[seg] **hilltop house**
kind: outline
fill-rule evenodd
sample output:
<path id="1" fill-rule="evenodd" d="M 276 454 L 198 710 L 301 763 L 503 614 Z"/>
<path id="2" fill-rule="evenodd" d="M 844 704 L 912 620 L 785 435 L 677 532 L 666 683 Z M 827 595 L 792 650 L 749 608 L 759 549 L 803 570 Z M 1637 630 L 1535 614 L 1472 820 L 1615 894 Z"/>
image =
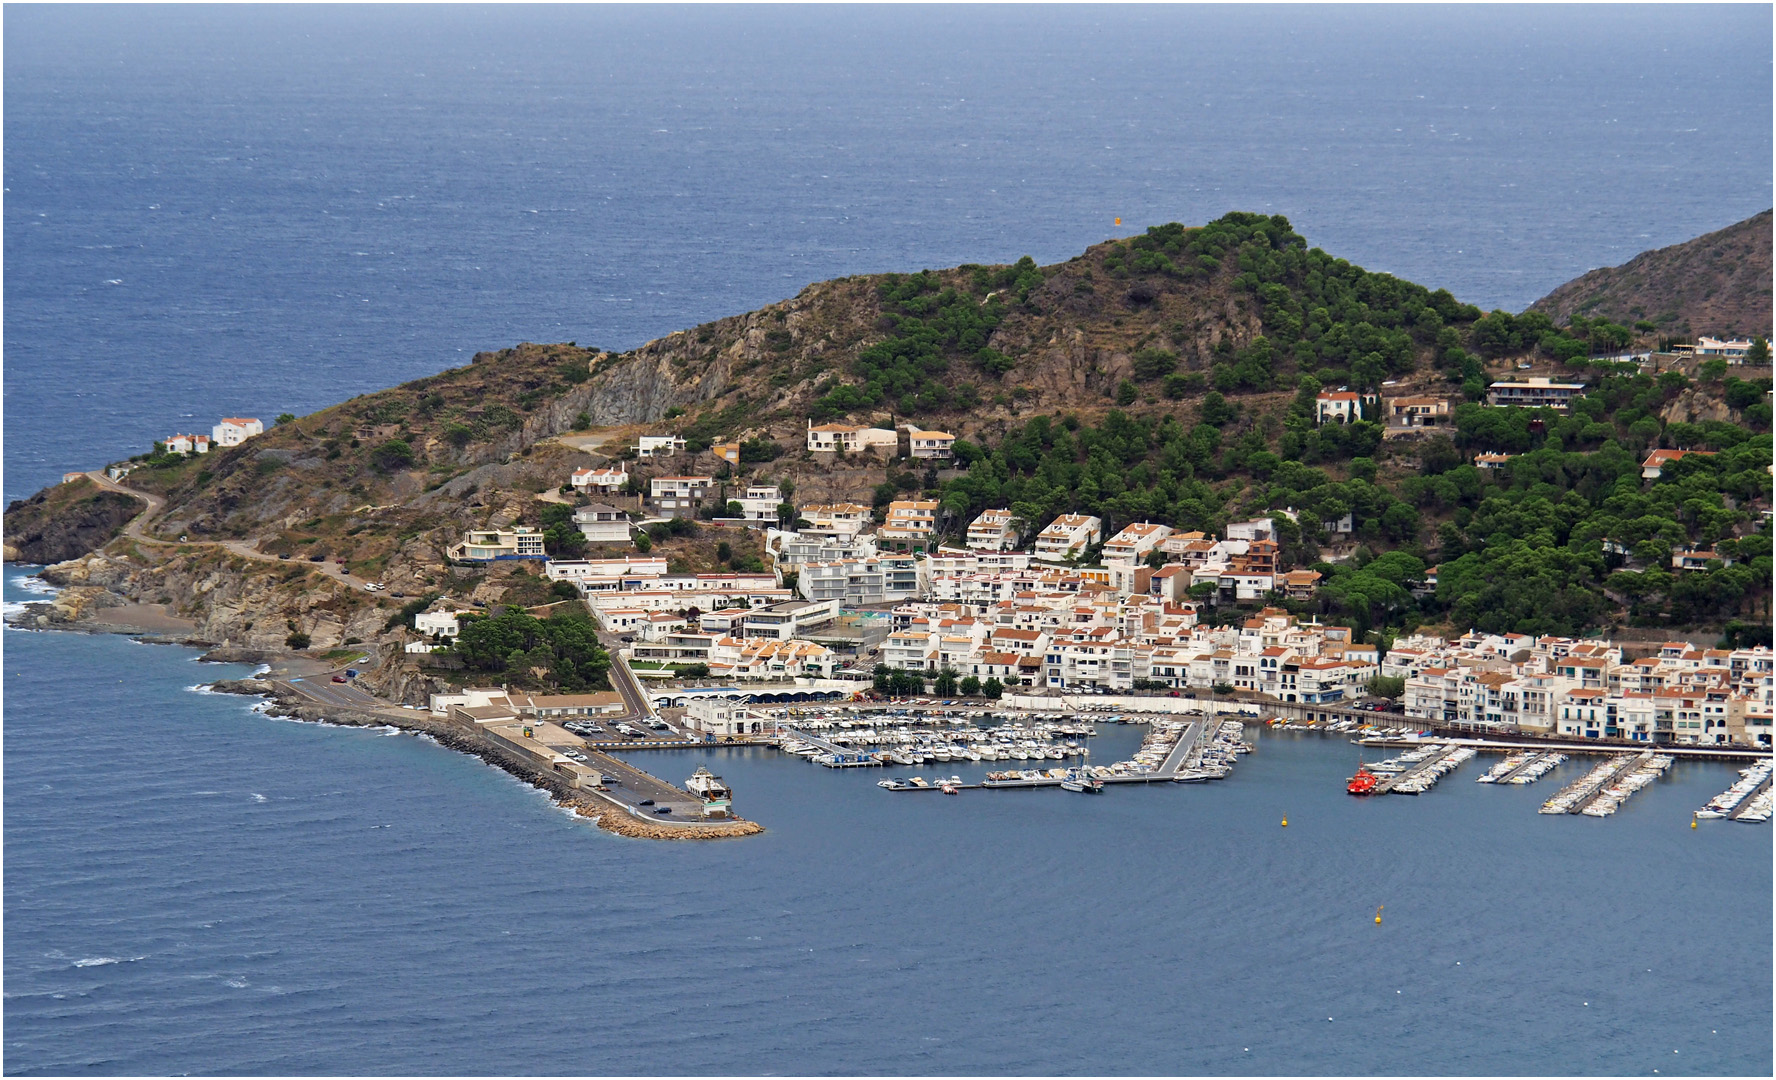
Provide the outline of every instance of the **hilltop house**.
<path id="1" fill-rule="evenodd" d="M 258 418 L 224 418 L 213 427 L 212 440 L 216 445 L 223 447 L 232 447 L 240 444 L 248 438 L 263 433 L 263 425 Z"/>
<path id="2" fill-rule="evenodd" d="M 601 494 L 619 494 L 629 482 L 629 474 L 622 465 L 602 469 L 584 468 L 575 470 L 570 477 L 570 484 L 577 492 L 597 492 Z"/>
<path id="3" fill-rule="evenodd" d="M 945 432 L 920 430 L 908 425 L 910 456 L 916 459 L 948 459 L 952 457 L 952 451 L 956 436 Z"/>
<path id="4" fill-rule="evenodd" d="M 1692 454 L 1711 456 L 1713 452 L 1684 450 L 1660 449 L 1652 451 L 1642 464 L 1642 478 L 1648 480 L 1658 479 L 1661 475 L 1663 466 Z"/>
<path id="5" fill-rule="evenodd" d="M 1557 383 L 1546 377 L 1537 376 L 1522 382 L 1500 381 L 1492 383 L 1488 392 L 1488 404 L 1495 406 L 1511 406 L 1532 408 L 1543 407 L 1565 411 L 1573 398 L 1583 393 L 1585 386 L 1581 383 Z"/>
<path id="6" fill-rule="evenodd" d="M 814 425 L 810 419 L 808 423 L 806 448 L 810 451 L 823 452 L 845 451 L 852 454 L 871 447 L 886 446 L 888 455 L 892 457 L 898 448 L 898 435 L 894 430 L 839 424 Z"/>
<path id="7" fill-rule="evenodd" d="M 686 449 L 686 441 L 678 435 L 654 436 L 644 436 L 639 437 L 636 449 L 638 457 L 642 459 L 669 456 L 682 452 Z"/>
<path id="8" fill-rule="evenodd" d="M 1357 393 L 1341 387 L 1338 391 L 1322 391 L 1316 397 L 1316 423 L 1321 426 L 1329 422 L 1348 423 L 1365 418 L 1365 412 L 1377 403 L 1379 397 L 1372 393 Z"/>
<path id="9" fill-rule="evenodd" d="M 168 453 L 201 454 L 208 453 L 211 448 L 211 437 L 194 434 L 174 434 L 166 438 L 163 443 Z"/>
<path id="10" fill-rule="evenodd" d="M 695 510 L 715 484 L 714 476 L 663 476 L 650 479 L 650 500 L 661 510 Z"/>

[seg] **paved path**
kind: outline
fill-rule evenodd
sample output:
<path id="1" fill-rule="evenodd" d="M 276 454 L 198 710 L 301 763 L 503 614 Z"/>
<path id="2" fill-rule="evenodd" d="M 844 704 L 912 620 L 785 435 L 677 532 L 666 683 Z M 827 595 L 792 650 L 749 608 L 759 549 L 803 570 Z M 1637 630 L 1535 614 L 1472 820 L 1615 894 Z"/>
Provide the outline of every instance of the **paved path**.
<path id="1" fill-rule="evenodd" d="M 143 500 L 148 506 L 127 524 L 122 532 L 133 540 L 149 544 L 220 547 L 238 556 L 259 561 L 272 562 L 298 561 L 285 559 L 258 549 L 254 540 L 169 540 L 148 535 L 145 530 L 148 521 L 159 515 L 165 506 L 165 498 L 116 483 L 100 471 L 90 471 L 85 474 L 103 489 L 128 495 Z M 305 565 L 350 588 L 368 592 L 368 582 L 355 576 L 336 562 L 301 560 L 299 564 Z"/>

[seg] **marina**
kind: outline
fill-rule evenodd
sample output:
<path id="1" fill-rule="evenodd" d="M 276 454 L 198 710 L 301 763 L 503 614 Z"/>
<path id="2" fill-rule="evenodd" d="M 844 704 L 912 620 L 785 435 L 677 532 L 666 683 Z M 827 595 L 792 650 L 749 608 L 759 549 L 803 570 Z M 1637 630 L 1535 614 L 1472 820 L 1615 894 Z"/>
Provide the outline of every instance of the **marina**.
<path id="1" fill-rule="evenodd" d="M 895 791 L 940 790 L 952 793 L 975 788 L 1006 789 L 1057 787 L 1074 792 L 1097 793 L 1107 784 L 1192 783 L 1223 778 L 1229 774 L 1238 755 L 1249 752 L 1242 721 L 1202 717 L 1185 721 L 1155 718 L 1141 746 L 1130 759 L 1108 765 L 991 771 L 978 783 L 964 783 L 956 776 L 931 782 L 920 776 L 878 782 L 880 787 Z"/>
<path id="2" fill-rule="evenodd" d="M 1674 759 L 1666 755 L 1643 755 L 1635 760 L 1634 766 L 1606 785 L 1582 807 L 1579 812 L 1589 817 L 1604 817 L 1612 815 L 1628 797 L 1654 781 L 1669 768 Z"/>

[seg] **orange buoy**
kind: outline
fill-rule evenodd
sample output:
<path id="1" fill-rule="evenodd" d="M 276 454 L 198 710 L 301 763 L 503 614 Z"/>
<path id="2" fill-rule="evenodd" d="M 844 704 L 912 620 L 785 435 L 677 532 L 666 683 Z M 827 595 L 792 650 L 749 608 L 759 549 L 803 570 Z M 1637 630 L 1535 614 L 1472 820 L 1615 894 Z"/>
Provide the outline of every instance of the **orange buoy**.
<path id="1" fill-rule="evenodd" d="M 1122 224 L 1122 220 L 1120 217 L 1116 217 L 1114 220 L 1115 225 L 1119 226 Z"/>

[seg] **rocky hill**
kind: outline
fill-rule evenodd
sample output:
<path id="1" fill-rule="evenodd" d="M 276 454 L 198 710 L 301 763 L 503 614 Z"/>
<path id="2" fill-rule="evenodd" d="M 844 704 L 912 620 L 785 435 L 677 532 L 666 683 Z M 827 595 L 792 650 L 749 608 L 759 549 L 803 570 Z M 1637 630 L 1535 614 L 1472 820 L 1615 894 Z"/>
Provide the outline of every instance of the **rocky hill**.
<path id="1" fill-rule="evenodd" d="M 127 484 L 165 501 L 163 511 L 111 540 L 138 502 L 86 506 L 93 492 L 55 489 L 7 509 L 8 558 L 69 558 L 105 546 L 50 573 L 97 604 L 167 604 L 208 640 L 268 651 L 305 637 L 317 648 L 401 640 L 402 606 L 435 594 L 488 603 L 547 604 L 550 585 L 518 566 L 452 567 L 444 553 L 467 529 L 525 523 L 558 530 L 549 542 L 576 541 L 559 488 L 574 468 L 627 456 L 635 480 L 668 472 L 714 473 L 735 490 L 750 481 L 779 483 L 795 502 L 939 498 L 947 530 L 987 506 L 1010 506 L 1037 524 L 1062 511 L 1215 531 L 1230 520 L 1289 506 L 1311 522 L 1350 518 L 1348 537 L 1305 527 L 1284 549 L 1293 566 L 1315 566 L 1323 544 L 1342 558 L 1397 548 L 1422 561 L 1492 558 L 1506 535 L 1541 544 L 1510 573 L 1576 591 L 1570 613 L 1543 626 L 1532 601 L 1499 624 L 1542 632 L 1591 623 L 1628 593 L 1603 593 L 1603 561 L 1542 566 L 1544 532 L 1564 546 L 1574 534 L 1566 517 L 1543 532 L 1506 504 L 1545 508 L 1539 481 L 1597 508 L 1618 478 L 1632 482 L 1649 445 L 1717 448 L 1714 503 L 1673 525 L 1663 504 L 1606 534 L 1616 542 L 1663 521 L 1660 543 L 1712 542 L 1743 534 L 1766 493 L 1770 416 L 1761 384 L 1592 368 L 1585 356 L 1612 350 L 1630 330 L 1598 319 L 1564 325 L 1540 312 L 1485 314 L 1448 294 L 1357 267 L 1311 247 L 1282 218 L 1236 213 L 1196 228 L 1173 224 L 1097 245 L 1061 264 L 963 267 L 822 281 L 779 303 L 668 335 L 621 355 L 565 343 L 480 352 L 470 364 L 280 423 L 242 445 L 199 456 L 141 455 Z M 802 449 L 808 421 L 845 420 L 942 428 L 960 436 L 958 469 L 862 454 L 835 461 Z M 1451 435 L 1384 440 L 1379 424 L 1315 425 L 1314 393 L 1338 386 L 1444 397 L 1456 405 Z M 1478 410 L 1488 379 L 1525 369 L 1597 382 L 1583 409 L 1533 420 L 1520 410 Z M 653 540 L 683 570 L 752 569 L 759 556 L 755 537 L 710 528 Z M 1676 603 L 1649 585 L 1637 599 L 1646 619 L 1723 620 L 1732 603 Z M 1549 456 L 1518 477 L 1487 478 L 1468 463 L 1476 451 Z M 635 462 L 634 435 L 673 432 L 688 440 L 690 457 Z M 1398 581 L 1341 586 L 1331 577 L 1328 596 L 1408 597 Z M 733 469 L 708 453 L 716 440 L 741 441 L 741 464 Z M 337 564 L 387 591 L 364 590 L 340 579 Z M 1721 597 L 1749 596 L 1744 582 L 1721 580 Z"/>
<path id="2" fill-rule="evenodd" d="M 1768 338 L 1772 331 L 1772 213 L 1768 210 L 1736 224 L 1677 245 L 1645 252 L 1621 266 L 1597 269 L 1563 285 L 1530 306 L 1563 324 L 1573 317 L 1604 318 L 1622 324 L 1651 323 L 1659 334 L 1679 337 L 1759 335 Z"/>

